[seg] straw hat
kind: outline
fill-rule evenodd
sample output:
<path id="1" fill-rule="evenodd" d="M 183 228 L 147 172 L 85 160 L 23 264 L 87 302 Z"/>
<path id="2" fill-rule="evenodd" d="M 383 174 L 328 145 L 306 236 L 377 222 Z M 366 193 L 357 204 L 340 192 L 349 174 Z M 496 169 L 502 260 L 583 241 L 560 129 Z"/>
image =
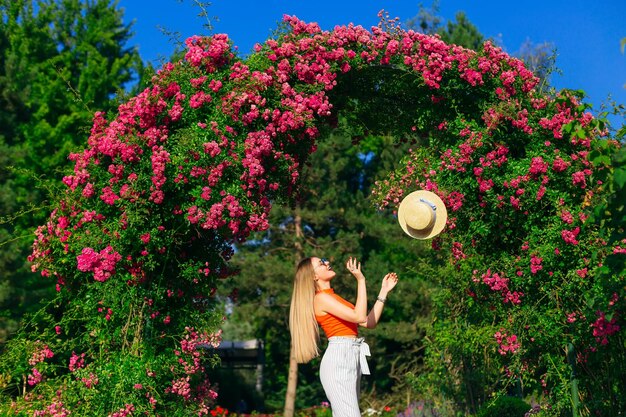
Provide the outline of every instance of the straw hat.
<path id="1" fill-rule="evenodd" d="M 398 220 L 403 230 L 410 236 L 417 239 L 426 239 L 434 237 L 440 233 L 444 228 L 446 224 L 447 214 L 447 210 L 441 198 L 432 192 L 423 190 L 419 190 L 409 194 L 401 201 L 398 211 Z"/>

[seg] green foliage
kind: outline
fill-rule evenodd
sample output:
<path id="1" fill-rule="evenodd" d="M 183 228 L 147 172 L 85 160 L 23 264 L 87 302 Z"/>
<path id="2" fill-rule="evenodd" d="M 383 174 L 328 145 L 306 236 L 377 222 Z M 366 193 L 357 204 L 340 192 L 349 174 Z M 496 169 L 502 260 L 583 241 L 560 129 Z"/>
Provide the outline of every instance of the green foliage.
<path id="1" fill-rule="evenodd" d="M 499 396 L 494 402 L 490 402 L 483 405 L 476 415 L 478 417 L 523 417 L 531 410 L 531 406 L 523 400 L 517 397 L 505 396 Z"/>
<path id="2" fill-rule="evenodd" d="M 108 111 L 114 107 L 113 96 L 135 77 L 140 61 L 136 50 L 125 45 L 131 37 L 130 26 L 122 23 L 122 12 L 107 0 L 86 2 L 77 0 L 58 2 L 23 0 L 2 0 L 0 6 L 0 246 L 0 341 L 4 341 L 9 333 L 13 332 L 24 313 L 36 311 L 41 299 L 49 298 L 54 290 L 54 282 L 34 277 L 25 261 L 32 241 L 32 230 L 44 220 L 50 197 L 58 193 L 57 185 L 50 180 L 68 167 L 67 155 L 80 144 L 87 133 L 95 110 Z"/>
<path id="3" fill-rule="evenodd" d="M 616 249 L 606 257 L 604 264 L 597 272 L 605 280 L 613 280 L 615 276 L 619 276 L 626 271 L 626 257 L 623 252 L 626 247 L 626 211 L 624 197 L 626 190 L 626 147 L 622 144 L 626 131 L 626 124 L 614 134 L 614 140 L 609 140 L 599 143 L 596 149 L 590 153 L 590 160 L 597 169 L 597 179 L 602 185 L 603 197 L 595 206 L 591 214 L 591 219 L 599 225 L 602 236 L 610 244 L 615 245 Z M 609 127 L 607 122 L 600 119 L 599 128 L 605 128 Z M 614 110 L 619 113 L 619 107 Z"/>

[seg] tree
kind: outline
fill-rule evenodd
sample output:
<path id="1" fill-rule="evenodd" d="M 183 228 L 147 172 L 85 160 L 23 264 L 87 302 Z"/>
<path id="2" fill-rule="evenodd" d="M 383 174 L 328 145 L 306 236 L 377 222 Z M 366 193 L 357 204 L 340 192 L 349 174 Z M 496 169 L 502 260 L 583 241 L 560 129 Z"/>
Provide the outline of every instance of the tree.
<path id="1" fill-rule="evenodd" d="M 535 44 L 528 38 L 522 45 L 516 55 L 525 63 L 529 70 L 531 70 L 541 81 L 539 88 L 543 91 L 547 91 L 549 87 L 550 76 L 555 69 L 556 51 L 554 44 L 548 42 L 544 42 L 540 44 Z"/>
<path id="2" fill-rule="evenodd" d="M 471 23 L 463 11 L 458 11 L 455 17 L 456 21 L 447 20 L 445 27 L 441 24 L 444 19 L 438 15 L 439 9 L 439 1 L 434 1 L 429 9 L 420 4 L 418 14 L 413 18 L 408 20 L 406 23 L 407 28 L 415 30 L 421 33 L 432 35 L 437 34 L 447 43 L 462 46 L 474 50 L 480 50 L 485 39 L 476 26 Z"/>
<path id="3" fill-rule="evenodd" d="M 436 31 L 446 43 L 462 46 L 469 49 L 476 50 L 480 50 L 485 39 L 476 26 L 471 23 L 463 11 L 459 11 L 455 16 L 456 22 L 448 21 L 445 28 L 440 28 Z"/>
<path id="4" fill-rule="evenodd" d="M 43 221 L 42 208 L 47 207 L 49 197 L 46 183 L 69 165 L 67 157 L 81 142 L 89 128 L 94 110 L 108 111 L 115 107 L 115 95 L 139 74 L 140 60 L 137 50 L 126 46 L 131 36 L 131 26 L 122 24 L 122 11 L 108 0 L 89 1 L 69 0 L 58 2 L 23 0 L 12 1 L 0 1 L 0 92 L 0 187 L 1 191 L 0 212 L 0 307 L 3 316 L 0 325 L 0 341 L 16 328 L 16 324 L 24 313 L 34 311 L 39 300 L 48 297 L 55 283 L 33 278 L 26 261 L 34 227 Z"/>
<path id="5" fill-rule="evenodd" d="M 412 29 L 424 34 L 433 35 L 441 28 L 442 17 L 438 15 L 439 11 L 439 0 L 434 0 L 432 3 L 430 8 L 426 8 L 422 3 L 419 3 L 418 8 L 418 14 L 406 22 L 407 29 Z"/>

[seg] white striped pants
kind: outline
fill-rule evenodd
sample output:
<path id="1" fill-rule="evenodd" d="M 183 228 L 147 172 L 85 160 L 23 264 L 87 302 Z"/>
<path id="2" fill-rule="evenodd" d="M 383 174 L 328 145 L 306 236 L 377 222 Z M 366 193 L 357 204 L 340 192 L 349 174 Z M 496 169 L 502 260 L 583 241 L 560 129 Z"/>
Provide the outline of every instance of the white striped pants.
<path id="1" fill-rule="evenodd" d="M 323 388 L 330 403 L 333 417 L 361 417 L 359 406 L 360 374 L 369 374 L 369 369 L 365 357 L 370 355 L 369 346 L 365 343 L 363 338 L 353 338 L 336 336 L 328 339 L 328 346 L 323 356 L 320 366 L 320 377 Z"/>

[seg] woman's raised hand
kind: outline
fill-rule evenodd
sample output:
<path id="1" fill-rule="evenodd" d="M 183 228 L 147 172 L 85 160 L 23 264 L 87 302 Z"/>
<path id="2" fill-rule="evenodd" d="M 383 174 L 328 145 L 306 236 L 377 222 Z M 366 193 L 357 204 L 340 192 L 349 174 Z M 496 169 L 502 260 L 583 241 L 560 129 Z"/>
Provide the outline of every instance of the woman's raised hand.
<path id="1" fill-rule="evenodd" d="M 346 266 L 349 271 L 357 280 L 364 279 L 366 279 L 365 278 L 361 270 L 361 263 L 356 260 L 356 258 L 354 258 L 350 257 L 346 265 Z"/>
<path id="2" fill-rule="evenodd" d="M 392 272 L 385 275 L 382 282 L 381 289 L 382 291 L 387 292 L 391 291 L 396 285 L 398 281 L 398 278 L 396 273 Z"/>

